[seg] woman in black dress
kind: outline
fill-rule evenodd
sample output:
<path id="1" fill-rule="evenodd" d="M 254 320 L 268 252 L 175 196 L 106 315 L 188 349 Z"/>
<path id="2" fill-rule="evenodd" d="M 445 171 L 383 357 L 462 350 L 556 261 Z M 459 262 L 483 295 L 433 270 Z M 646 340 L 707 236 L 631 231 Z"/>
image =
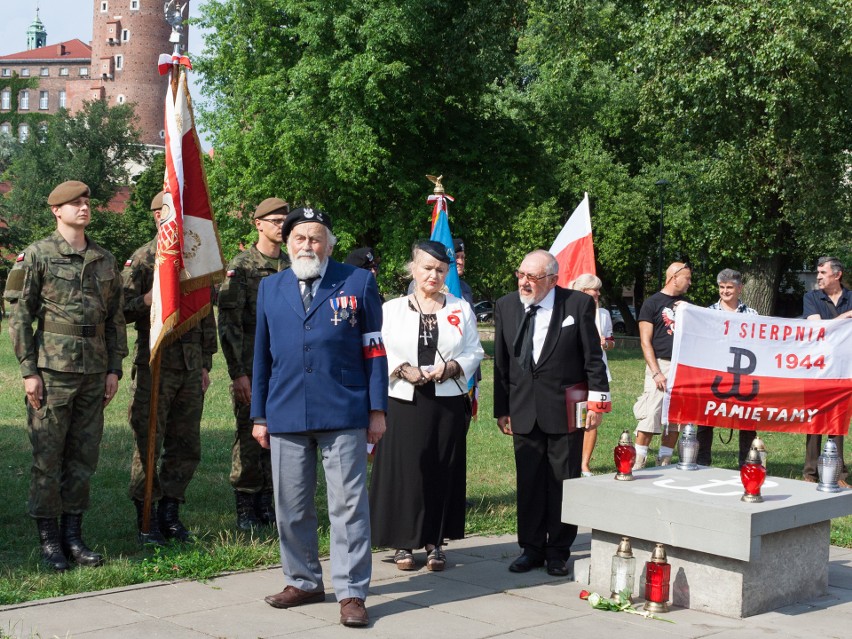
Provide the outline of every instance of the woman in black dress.
<path id="1" fill-rule="evenodd" d="M 409 570 L 415 567 L 412 549 L 426 548 L 428 570 L 444 570 L 446 558 L 442 550 L 443 540 L 463 538 L 465 522 L 466 462 L 465 424 L 468 409 L 468 381 L 474 374 L 483 355 L 473 311 L 468 303 L 443 291 L 450 260 L 442 243 L 430 241 L 415 243 L 409 268 L 415 283 L 414 293 L 388 302 L 383 306 L 384 320 L 382 334 L 387 354 L 390 374 L 387 430 L 376 452 L 370 491 L 372 545 L 395 548 L 394 561 L 400 570 Z"/>

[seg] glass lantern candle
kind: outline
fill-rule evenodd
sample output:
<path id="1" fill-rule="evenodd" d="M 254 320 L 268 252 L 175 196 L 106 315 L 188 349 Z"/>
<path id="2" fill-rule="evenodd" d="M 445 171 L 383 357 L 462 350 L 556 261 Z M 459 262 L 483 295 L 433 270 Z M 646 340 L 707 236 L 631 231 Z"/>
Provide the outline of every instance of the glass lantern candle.
<path id="1" fill-rule="evenodd" d="M 745 491 L 740 501 L 751 503 L 757 503 L 764 502 L 760 490 L 766 478 L 767 473 L 766 468 L 762 465 L 760 455 L 756 448 L 752 447 L 745 462 L 742 466 L 740 470 L 741 481 Z"/>
<path id="2" fill-rule="evenodd" d="M 614 479 L 622 481 L 631 481 L 635 478 L 632 473 L 632 469 L 636 458 L 636 451 L 628 430 L 624 430 L 621 435 L 618 443 L 614 450 L 614 460 L 617 472 Z"/>
<path id="3" fill-rule="evenodd" d="M 697 428 L 691 424 L 684 425 L 683 433 L 678 443 L 679 459 L 677 466 L 678 470 L 697 470 L 698 466 L 696 462 L 698 451 Z"/>
<path id="4" fill-rule="evenodd" d="M 817 469 L 819 477 L 819 482 L 816 488 L 821 492 L 839 492 L 841 489 L 838 483 L 842 466 L 842 461 L 838 454 L 836 444 L 833 439 L 828 438 L 825 444 L 823 452 L 818 458 Z"/>
<path id="5" fill-rule="evenodd" d="M 628 537 L 623 536 L 615 554 L 612 558 L 611 571 L 611 597 L 615 598 L 621 592 L 627 590 L 627 594 L 628 600 L 632 601 L 632 595 L 634 591 L 636 560 L 632 552 L 632 548 Z"/>
<path id="6" fill-rule="evenodd" d="M 671 567 L 668 563 L 666 553 L 662 543 L 657 543 L 650 559 L 645 566 L 645 600 L 644 609 L 654 614 L 668 612 L 668 603 L 670 588 L 670 581 Z"/>

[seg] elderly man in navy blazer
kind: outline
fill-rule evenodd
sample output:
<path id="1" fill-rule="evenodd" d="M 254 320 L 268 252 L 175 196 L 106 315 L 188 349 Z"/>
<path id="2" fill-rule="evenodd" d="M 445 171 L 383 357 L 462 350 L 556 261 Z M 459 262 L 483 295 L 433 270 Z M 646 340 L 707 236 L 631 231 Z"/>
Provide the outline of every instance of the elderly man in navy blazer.
<path id="1" fill-rule="evenodd" d="M 502 433 L 513 436 L 516 466 L 518 540 L 523 552 L 510 566 L 511 572 L 526 572 L 545 563 L 548 574 L 561 577 L 569 574 L 568 559 L 578 526 L 562 523 L 563 480 L 580 477 L 584 425 L 569 433 L 569 409 L 574 416 L 574 405 L 567 402 L 572 391 L 589 404 L 585 428 L 594 429 L 601 423 L 601 414 L 611 409 L 607 376 L 595 322 L 596 308 L 592 296 L 556 286 L 559 265 L 551 254 L 541 250 L 527 254 L 516 272 L 518 291 L 500 298 L 495 307 L 494 413 Z"/>
<path id="2" fill-rule="evenodd" d="M 331 530 L 331 580 L 340 608 L 340 622 L 347 626 L 366 626 L 369 620 L 364 603 L 371 578 L 370 526 L 366 482 L 367 444 L 376 444 L 384 432 L 388 382 L 387 361 L 381 336 L 382 308 L 375 279 L 369 272 L 329 259 L 336 240 L 328 213 L 309 208 L 298 208 L 289 213 L 283 226 L 292 268 L 263 279 L 258 294 L 251 411 L 254 437 L 271 452 L 276 511 L 286 589 L 264 600 L 275 608 L 287 608 L 326 600 L 319 557 L 315 502 L 317 455 L 321 455 L 326 479 Z"/>

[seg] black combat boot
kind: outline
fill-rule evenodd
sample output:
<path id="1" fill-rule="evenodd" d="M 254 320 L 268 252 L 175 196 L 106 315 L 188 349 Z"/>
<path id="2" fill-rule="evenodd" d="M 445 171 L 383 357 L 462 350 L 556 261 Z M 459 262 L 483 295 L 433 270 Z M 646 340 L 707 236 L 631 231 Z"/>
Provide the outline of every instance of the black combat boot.
<path id="1" fill-rule="evenodd" d="M 38 530 L 43 560 L 46 565 L 54 570 L 62 572 L 68 569 L 69 565 L 67 559 L 62 550 L 60 540 L 60 533 L 56 518 L 37 518 L 36 522 Z"/>
<path id="2" fill-rule="evenodd" d="M 255 512 L 261 524 L 268 525 L 277 525 L 274 502 L 274 492 L 270 489 L 264 489 L 255 495 Z"/>
<path id="3" fill-rule="evenodd" d="M 151 544 L 153 545 L 164 546 L 167 542 L 160 529 L 157 511 L 157 503 L 152 501 L 149 522 L 149 529 L 147 533 L 142 532 L 143 525 L 144 501 L 134 499 L 133 501 L 136 508 L 138 533 L 137 538 L 141 545 Z"/>
<path id="4" fill-rule="evenodd" d="M 194 540 L 194 536 L 184 525 L 179 518 L 179 501 L 174 498 L 163 497 L 159 502 L 158 513 L 159 524 L 160 530 L 166 539 L 175 539 L 181 542 L 188 542 Z"/>
<path id="5" fill-rule="evenodd" d="M 237 526 L 240 530 L 247 531 L 260 526 L 261 523 L 255 513 L 255 495 L 248 493 L 238 491 L 234 491 L 236 503 Z"/>
<path id="6" fill-rule="evenodd" d="M 64 513 L 61 518 L 61 541 L 62 549 L 67 557 L 71 558 L 78 564 L 84 566 L 99 566 L 103 564 L 103 556 L 91 550 L 83 541 L 81 528 L 82 524 L 82 514 L 76 514 Z"/>

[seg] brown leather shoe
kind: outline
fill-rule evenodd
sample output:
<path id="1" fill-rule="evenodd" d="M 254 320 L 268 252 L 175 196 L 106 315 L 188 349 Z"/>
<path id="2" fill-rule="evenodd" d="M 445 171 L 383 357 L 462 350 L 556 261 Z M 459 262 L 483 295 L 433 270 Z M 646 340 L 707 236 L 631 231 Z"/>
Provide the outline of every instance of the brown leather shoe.
<path id="1" fill-rule="evenodd" d="M 363 627 L 368 625 L 369 621 L 363 598 L 344 598 L 340 603 L 340 623 L 345 626 L 350 627 Z"/>
<path id="2" fill-rule="evenodd" d="M 321 602 L 325 601 L 325 592 L 321 590 L 319 591 L 307 591 L 288 585 L 282 592 L 265 597 L 265 602 L 271 606 L 277 608 L 289 608 L 299 606 L 305 604 Z"/>

